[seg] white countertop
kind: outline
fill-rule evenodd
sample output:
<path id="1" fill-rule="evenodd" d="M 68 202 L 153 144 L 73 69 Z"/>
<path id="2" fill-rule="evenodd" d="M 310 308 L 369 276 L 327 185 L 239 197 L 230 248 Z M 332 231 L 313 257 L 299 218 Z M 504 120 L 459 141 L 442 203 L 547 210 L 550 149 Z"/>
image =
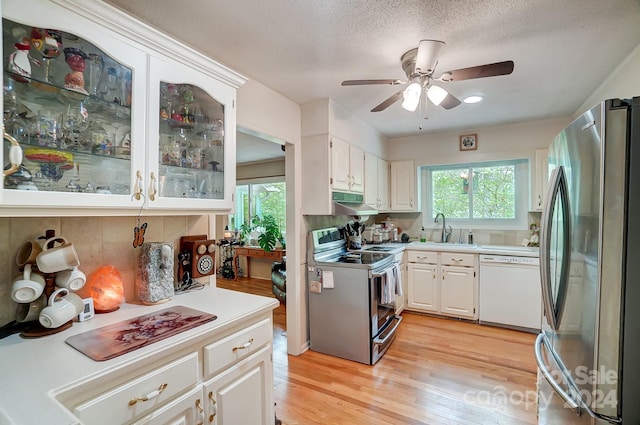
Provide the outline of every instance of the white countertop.
<path id="1" fill-rule="evenodd" d="M 539 248 L 535 247 L 529 247 L 514 245 L 488 245 L 448 243 L 427 242 L 394 243 L 375 244 L 371 244 L 363 246 L 362 250 L 375 246 L 390 247 L 393 254 L 399 250 L 413 250 L 436 251 L 461 252 L 466 252 L 480 254 L 485 254 L 534 257 L 539 257 Z"/>
<path id="2" fill-rule="evenodd" d="M 0 425 L 44 424 L 51 425 L 79 423 L 53 396 L 61 390 L 99 376 L 106 376 L 110 371 L 125 366 L 136 360 L 150 357 L 166 349 L 187 343 L 215 330 L 231 327 L 238 321 L 269 312 L 280 304 L 276 299 L 211 287 L 205 288 L 176 296 L 167 303 L 151 306 L 124 304 L 115 312 L 98 315 L 86 322 L 74 322 L 72 327 L 57 334 L 31 339 L 25 339 L 16 334 L 0 340 L 1 385 L 0 390 Z M 96 362 L 65 343 L 68 337 L 169 307 L 181 305 L 216 315 L 218 319 L 107 361 Z"/>

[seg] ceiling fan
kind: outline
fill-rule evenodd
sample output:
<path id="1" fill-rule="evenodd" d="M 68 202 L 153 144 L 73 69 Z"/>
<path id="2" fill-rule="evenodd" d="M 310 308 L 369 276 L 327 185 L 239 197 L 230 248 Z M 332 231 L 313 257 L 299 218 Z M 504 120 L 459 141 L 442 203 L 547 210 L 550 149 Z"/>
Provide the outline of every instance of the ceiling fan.
<path id="1" fill-rule="evenodd" d="M 419 42 L 419 46 L 404 53 L 401 58 L 402 67 L 407 77 L 406 81 L 394 79 L 347 80 L 342 82 L 341 86 L 368 85 L 394 85 L 409 84 L 406 88 L 394 94 L 372 109 L 371 112 L 378 112 L 384 110 L 399 100 L 403 97 L 402 107 L 409 111 L 415 111 L 420 101 L 423 92 L 430 101 L 437 106 L 441 106 L 445 109 L 452 109 L 462 102 L 439 85 L 433 85 L 435 81 L 443 83 L 511 74 L 514 68 L 514 61 L 506 61 L 482 65 L 443 72 L 438 78 L 433 77 L 441 50 L 445 44 L 443 41 L 426 39 Z"/>

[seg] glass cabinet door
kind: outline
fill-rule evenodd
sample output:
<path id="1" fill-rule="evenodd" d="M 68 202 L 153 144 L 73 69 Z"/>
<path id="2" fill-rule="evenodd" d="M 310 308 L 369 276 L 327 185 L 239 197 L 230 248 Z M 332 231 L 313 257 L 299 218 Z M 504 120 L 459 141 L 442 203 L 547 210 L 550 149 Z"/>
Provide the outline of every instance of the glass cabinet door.
<path id="1" fill-rule="evenodd" d="M 50 193 L 43 198 L 32 195 L 17 195 L 13 197 L 20 204 L 38 204 L 48 196 L 49 204 L 69 204 L 68 197 L 60 197 L 59 193 L 88 193 L 106 195 L 130 195 L 132 191 L 132 106 L 133 68 L 122 63 L 91 42 L 69 32 L 23 24 L 3 18 L 3 115 L 6 137 L 3 143 L 4 169 L 11 167 L 9 159 L 10 140 L 17 142 L 23 150 L 23 161 L 17 170 L 5 177 L 3 184 L 6 199 L 12 191 Z"/>
<path id="2" fill-rule="evenodd" d="M 150 85 L 150 119 L 148 159 L 152 184 L 148 191 L 152 193 L 157 190 L 157 195 L 147 206 L 151 208 L 164 208 L 180 204 L 198 209 L 207 208 L 231 208 L 230 178 L 235 179 L 235 172 L 228 169 L 227 164 L 234 164 L 235 150 L 229 147 L 234 133 L 228 129 L 235 129 L 233 106 L 235 91 L 200 72 L 177 63 L 166 62 L 152 57 L 150 72 L 151 76 Z"/>
<path id="3" fill-rule="evenodd" d="M 224 106 L 211 97 L 199 87 L 188 84 L 175 84 L 162 81 L 160 85 L 160 126 L 159 149 L 160 160 L 159 175 L 159 196 L 171 198 L 185 198 L 224 199 Z"/>

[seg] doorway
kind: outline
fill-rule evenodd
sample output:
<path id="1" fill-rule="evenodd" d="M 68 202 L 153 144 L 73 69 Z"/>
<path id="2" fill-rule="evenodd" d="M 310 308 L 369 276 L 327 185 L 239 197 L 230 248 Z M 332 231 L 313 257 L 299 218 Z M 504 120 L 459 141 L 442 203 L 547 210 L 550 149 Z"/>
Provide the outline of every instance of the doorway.
<path id="1" fill-rule="evenodd" d="M 216 216 L 216 233 L 220 235 L 224 233 L 233 235 L 232 241 L 237 244 L 244 243 L 250 246 L 257 245 L 256 232 L 246 235 L 246 230 L 251 226 L 253 217 L 257 216 L 262 218 L 266 215 L 272 216 L 282 231 L 286 235 L 286 188 L 285 174 L 286 174 L 285 142 L 273 139 L 246 129 L 238 127 L 236 134 L 236 178 L 235 209 L 234 214 Z M 247 258 L 241 257 L 237 271 L 238 276 L 230 277 L 228 273 L 219 273 L 217 277 L 217 287 L 280 299 L 280 306 L 273 311 L 274 333 L 274 346 L 287 352 L 286 329 L 287 320 L 285 300 L 274 286 L 275 282 L 282 288 L 281 282 L 272 278 L 273 261 L 259 258 Z M 234 245 L 224 247 L 225 257 L 233 255 Z M 248 267 L 248 260 L 252 266 Z"/>

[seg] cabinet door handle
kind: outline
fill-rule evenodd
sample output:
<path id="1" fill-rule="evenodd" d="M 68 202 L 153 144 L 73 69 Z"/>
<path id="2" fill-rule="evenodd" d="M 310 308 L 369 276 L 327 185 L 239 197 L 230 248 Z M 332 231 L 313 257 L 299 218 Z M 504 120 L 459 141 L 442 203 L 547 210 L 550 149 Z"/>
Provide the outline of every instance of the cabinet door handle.
<path id="1" fill-rule="evenodd" d="M 197 425 L 203 425 L 204 423 L 204 409 L 202 406 L 201 400 L 199 399 L 197 399 L 195 404 L 198 411 L 198 415 L 200 420 L 197 423 Z"/>
<path id="2" fill-rule="evenodd" d="M 141 199 L 142 191 L 142 175 L 139 169 L 136 172 L 136 179 L 134 185 L 133 193 L 133 197 L 136 201 Z"/>
<path id="3" fill-rule="evenodd" d="M 248 349 L 252 344 L 254 340 L 252 337 L 251 339 L 242 345 L 243 346 L 238 346 L 234 347 L 232 351 L 235 352 L 239 350 Z"/>
<path id="4" fill-rule="evenodd" d="M 155 172 L 151 172 L 150 177 L 149 193 L 149 197 L 150 201 L 154 201 L 157 193 L 157 186 L 156 177 L 154 173 Z"/>
<path id="5" fill-rule="evenodd" d="M 209 417 L 209 422 L 212 423 L 217 413 L 217 405 L 216 401 L 213 396 L 213 392 L 209 392 L 208 396 L 212 404 L 211 409 L 211 413 Z"/>
<path id="6" fill-rule="evenodd" d="M 161 384 L 157 390 L 151 392 L 145 396 L 131 399 L 128 403 L 129 406 L 133 406 L 139 402 L 145 402 L 149 400 L 153 399 L 157 397 L 167 388 L 168 384 L 164 383 L 162 384 Z"/>

